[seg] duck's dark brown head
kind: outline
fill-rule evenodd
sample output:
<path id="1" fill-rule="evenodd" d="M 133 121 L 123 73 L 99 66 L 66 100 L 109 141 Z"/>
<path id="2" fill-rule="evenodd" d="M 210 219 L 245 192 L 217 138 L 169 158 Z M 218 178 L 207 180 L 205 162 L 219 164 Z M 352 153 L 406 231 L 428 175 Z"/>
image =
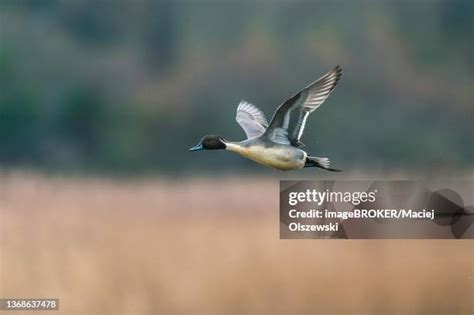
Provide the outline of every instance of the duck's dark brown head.
<path id="1" fill-rule="evenodd" d="M 189 151 L 211 150 L 223 149 L 227 149 L 226 148 L 225 140 L 221 137 L 216 135 L 205 135 L 197 145 L 189 149 Z"/>

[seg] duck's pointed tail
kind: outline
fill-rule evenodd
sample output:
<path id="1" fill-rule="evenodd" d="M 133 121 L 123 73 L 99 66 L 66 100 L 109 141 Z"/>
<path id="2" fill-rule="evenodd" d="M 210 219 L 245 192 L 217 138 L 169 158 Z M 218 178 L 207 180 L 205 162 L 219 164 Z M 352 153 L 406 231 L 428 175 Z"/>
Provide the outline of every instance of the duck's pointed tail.
<path id="1" fill-rule="evenodd" d="M 319 157 L 307 156 L 305 166 L 303 167 L 318 167 L 324 169 L 328 171 L 339 172 L 343 171 L 342 170 L 330 168 L 330 160 L 327 158 L 323 157 Z"/>

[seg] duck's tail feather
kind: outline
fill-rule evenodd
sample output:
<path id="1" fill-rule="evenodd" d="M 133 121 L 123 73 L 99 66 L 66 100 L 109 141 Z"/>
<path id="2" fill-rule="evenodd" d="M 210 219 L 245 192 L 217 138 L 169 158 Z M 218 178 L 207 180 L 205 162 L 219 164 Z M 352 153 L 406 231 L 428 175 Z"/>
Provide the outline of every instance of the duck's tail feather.
<path id="1" fill-rule="evenodd" d="M 319 157 L 307 156 L 305 166 L 303 167 L 317 167 L 330 171 L 337 172 L 341 172 L 342 170 L 330 168 L 330 161 L 328 158 L 324 157 Z"/>

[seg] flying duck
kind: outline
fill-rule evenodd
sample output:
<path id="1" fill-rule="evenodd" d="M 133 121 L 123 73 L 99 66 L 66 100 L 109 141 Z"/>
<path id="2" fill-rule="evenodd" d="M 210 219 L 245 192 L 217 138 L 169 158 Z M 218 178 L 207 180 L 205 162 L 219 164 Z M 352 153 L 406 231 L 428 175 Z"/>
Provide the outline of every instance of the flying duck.
<path id="1" fill-rule="evenodd" d="M 196 146 L 192 147 L 189 151 L 224 149 L 238 154 L 265 166 L 280 170 L 292 170 L 307 167 L 318 167 L 330 171 L 340 171 L 330 167 L 330 162 L 329 158 L 311 156 L 304 150 L 305 146 L 301 141 L 307 118 L 314 111 L 326 100 L 337 84 L 341 77 L 342 69 L 338 66 L 303 89 L 280 105 L 274 114 L 269 124 L 264 114 L 257 106 L 242 100 L 237 107 L 236 120 L 246 133 L 247 139 L 239 142 L 226 141 L 223 137 L 215 135 L 205 135 Z"/>

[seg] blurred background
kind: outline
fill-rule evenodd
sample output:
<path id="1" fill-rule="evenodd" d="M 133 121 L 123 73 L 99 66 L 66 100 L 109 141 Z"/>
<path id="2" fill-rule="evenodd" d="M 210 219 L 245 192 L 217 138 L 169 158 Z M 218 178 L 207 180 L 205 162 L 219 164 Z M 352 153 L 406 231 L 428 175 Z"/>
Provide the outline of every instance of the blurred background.
<path id="1" fill-rule="evenodd" d="M 182 1 L 122 0 L 110 1 L 0 0 L 0 297 L 59 297 L 62 314 L 316 314 L 472 314 L 473 270 L 472 241 L 279 241 L 278 179 L 347 179 L 440 177 L 473 178 L 474 135 L 474 2 L 466 0 L 434 1 Z M 244 133 L 235 121 L 235 109 L 242 98 L 262 108 L 269 119 L 281 102 L 337 65 L 343 67 L 343 77 L 334 93 L 309 120 L 302 140 L 314 155 L 331 157 L 334 167 L 345 170 L 337 174 L 312 169 L 286 173 L 270 170 L 225 152 L 187 152 L 204 134 L 218 134 L 230 140 L 244 139 Z"/>
<path id="2" fill-rule="evenodd" d="M 303 140 L 317 155 L 328 156 L 341 169 L 464 169 L 472 166 L 474 158 L 473 127 L 474 67 L 473 22 L 474 10 L 472 1 L 285 1 L 278 2 L 262 1 L 64 1 L 45 0 L 41 1 L 1 1 L 0 81 L 2 92 L 0 98 L 0 163 L 7 167 L 30 167 L 52 170 L 98 171 L 112 173 L 157 173 L 188 174 L 195 171 L 226 170 L 262 170 L 251 162 L 221 153 L 191 155 L 185 152 L 205 134 L 218 134 L 233 140 L 243 139 L 244 133 L 235 122 L 235 110 L 240 100 L 244 99 L 261 107 L 269 119 L 278 105 L 300 89 L 338 64 L 343 68 L 343 79 L 331 97 L 310 119 Z"/>

